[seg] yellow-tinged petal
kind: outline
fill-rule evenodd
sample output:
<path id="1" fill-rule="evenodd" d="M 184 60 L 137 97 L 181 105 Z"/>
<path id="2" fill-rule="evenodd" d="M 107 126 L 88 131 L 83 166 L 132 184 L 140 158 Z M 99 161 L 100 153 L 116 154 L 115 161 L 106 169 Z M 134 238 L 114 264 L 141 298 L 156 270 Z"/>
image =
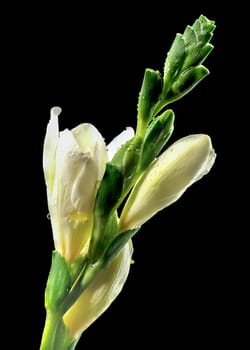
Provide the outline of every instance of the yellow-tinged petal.
<path id="1" fill-rule="evenodd" d="M 132 250 L 132 244 L 130 240 L 125 246 L 119 255 L 111 264 L 107 269 L 101 270 L 94 280 L 82 294 L 72 307 L 66 312 L 63 318 L 65 324 L 68 328 L 72 336 L 76 338 L 94 322 L 110 305 L 120 293 L 127 278 L 131 264 Z"/>
<path id="2" fill-rule="evenodd" d="M 138 181 L 128 199 L 122 212 L 120 220 L 120 227 L 122 231 L 138 227 L 142 225 L 159 211 L 173 203 L 185 192 L 187 188 L 197 181 L 210 171 L 216 156 L 211 143 L 209 136 L 202 134 L 188 136 L 181 139 L 176 142 L 171 146 L 157 159 L 152 163 L 150 167 L 142 176 Z"/>

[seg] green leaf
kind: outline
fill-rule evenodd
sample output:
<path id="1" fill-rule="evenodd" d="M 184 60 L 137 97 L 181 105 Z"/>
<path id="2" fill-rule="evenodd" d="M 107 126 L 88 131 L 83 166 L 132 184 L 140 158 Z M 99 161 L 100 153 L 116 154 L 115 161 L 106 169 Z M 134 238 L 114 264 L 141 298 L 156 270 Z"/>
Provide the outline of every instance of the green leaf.
<path id="1" fill-rule="evenodd" d="M 139 231 L 140 227 L 138 228 L 132 229 L 121 233 L 112 241 L 107 249 L 105 254 L 103 258 L 104 266 L 106 266 L 110 264 L 115 258 L 119 253 L 121 250 L 129 240 L 130 239 Z"/>
<path id="2" fill-rule="evenodd" d="M 142 129 L 144 129 L 150 121 L 152 117 L 152 107 L 160 97 L 162 86 L 162 80 L 160 72 L 150 69 L 146 69 L 145 72 L 143 81 L 141 89 L 139 94 L 138 107 L 138 122 L 141 126 Z M 139 133 L 141 134 L 144 132 L 142 131 Z"/>
<path id="3" fill-rule="evenodd" d="M 57 311 L 61 303 L 67 295 L 71 285 L 71 278 L 69 266 L 63 256 L 61 256 L 58 251 L 54 251 L 52 255 L 52 262 L 50 271 L 45 292 L 45 305 L 47 309 Z"/>
<path id="4" fill-rule="evenodd" d="M 161 115 L 152 120 L 147 128 L 144 139 L 142 149 L 140 163 L 140 169 L 143 170 L 151 163 L 160 152 L 170 137 L 173 131 L 174 127 L 174 114 L 172 110 L 167 110 Z"/>

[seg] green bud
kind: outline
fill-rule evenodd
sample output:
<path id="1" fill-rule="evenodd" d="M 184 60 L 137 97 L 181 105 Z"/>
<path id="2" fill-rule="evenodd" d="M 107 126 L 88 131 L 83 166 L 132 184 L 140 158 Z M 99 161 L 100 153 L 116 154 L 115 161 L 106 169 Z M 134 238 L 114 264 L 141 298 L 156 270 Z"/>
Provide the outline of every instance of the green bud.
<path id="1" fill-rule="evenodd" d="M 99 243 L 103 241 L 103 234 L 111 216 L 113 211 L 114 211 L 122 193 L 123 185 L 123 178 L 122 174 L 118 168 L 114 165 L 110 163 L 106 163 L 106 170 L 98 191 L 95 205 L 94 214 L 94 225 L 91 238 L 89 250 L 89 254 L 90 262 L 92 263 L 96 262 L 98 258 L 102 255 L 102 244 Z"/>
<path id="2" fill-rule="evenodd" d="M 143 143 L 140 161 L 140 170 L 144 170 L 155 158 L 160 152 L 170 137 L 172 133 L 174 128 L 173 123 L 174 125 L 174 113 L 172 110 L 168 110 L 163 112 L 160 116 L 152 120 L 148 127 L 146 131 L 145 136 Z"/>
<path id="3" fill-rule="evenodd" d="M 98 216 L 105 217 L 109 215 L 115 206 L 120 197 L 122 190 L 123 180 L 123 176 L 120 170 L 116 166 L 111 163 L 106 163 L 106 170 L 98 191 L 96 201 L 95 208 L 95 212 Z"/>
<path id="4" fill-rule="evenodd" d="M 134 138 L 126 142 L 115 155 L 112 160 L 111 163 L 113 165 L 119 170 L 123 177 L 123 192 L 124 192 L 128 185 L 136 174 L 138 166 L 138 161 L 139 161 L 142 143 L 142 138 L 140 137 L 134 137 Z"/>
<path id="5" fill-rule="evenodd" d="M 190 91 L 202 80 L 209 74 L 209 72 L 207 68 L 201 65 L 202 66 L 199 66 L 193 67 L 182 72 L 182 73 L 179 77 L 179 78 L 172 86 L 171 92 L 169 94 L 169 98 L 171 102 L 176 100 L 182 97 Z"/>
<path id="6" fill-rule="evenodd" d="M 115 165 L 116 167 L 122 171 L 122 167 L 124 156 L 127 151 L 131 146 L 130 146 L 133 141 L 134 143 L 134 138 L 133 138 L 129 140 L 124 144 L 120 147 L 120 148 L 115 154 L 111 161 L 111 164 Z"/>
<path id="7" fill-rule="evenodd" d="M 185 42 L 182 35 L 181 34 L 177 34 L 169 52 L 168 52 L 164 67 L 164 80 L 163 93 L 163 97 L 166 98 L 168 94 L 168 92 L 171 88 L 172 82 L 176 80 L 181 70 L 186 57 L 185 52 Z"/>
<path id="8" fill-rule="evenodd" d="M 133 139 L 133 140 L 129 145 L 124 155 L 124 157 L 122 163 L 122 171 L 124 178 L 125 186 L 127 182 L 130 182 L 130 179 L 135 175 L 141 151 L 142 142 L 142 138 L 141 137 L 137 137 Z"/>
<path id="9" fill-rule="evenodd" d="M 161 75 L 159 71 L 155 71 L 151 69 L 146 69 L 145 72 L 143 81 L 141 89 L 139 94 L 138 107 L 138 119 L 139 135 L 143 134 L 143 132 L 150 121 L 152 117 L 152 108 L 160 97 L 162 86 L 162 80 Z"/>
<path id="10" fill-rule="evenodd" d="M 209 42 L 212 38 L 215 27 L 214 21 L 208 20 L 205 16 L 201 15 L 194 23 L 192 26 L 188 25 L 182 35 L 178 33 L 167 55 L 164 68 L 163 87 L 163 91 L 160 102 L 158 104 L 155 108 L 157 111 L 165 106 L 169 103 L 175 101 L 183 96 L 201 81 L 204 77 L 208 75 L 208 71 L 205 67 L 201 66 L 202 63 L 213 49 L 213 46 Z"/>
<path id="11" fill-rule="evenodd" d="M 211 39 L 213 35 L 211 31 L 214 27 L 210 27 L 210 31 L 206 32 L 195 32 L 195 28 L 191 26 L 187 26 L 183 36 L 186 46 L 187 57 L 183 66 L 183 70 L 192 66 L 195 66 L 201 64 L 206 58 L 212 50 L 213 49 L 213 45 L 207 42 Z M 204 38 L 206 38 L 206 40 L 205 45 L 203 42 Z M 197 34 L 199 37 L 198 41 L 197 39 Z"/>

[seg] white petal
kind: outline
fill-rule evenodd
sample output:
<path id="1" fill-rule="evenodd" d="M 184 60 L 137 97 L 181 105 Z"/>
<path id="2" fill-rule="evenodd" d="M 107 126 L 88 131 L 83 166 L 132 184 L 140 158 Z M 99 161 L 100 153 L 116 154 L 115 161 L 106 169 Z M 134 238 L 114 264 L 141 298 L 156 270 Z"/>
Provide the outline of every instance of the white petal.
<path id="1" fill-rule="evenodd" d="M 75 128 L 71 130 L 71 131 L 75 138 L 80 148 L 83 153 L 90 153 L 90 155 L 94 160 L 98 166 L 98 181 L 101 181 L 105 171 L 106 163 L 108 159 L 106 147 L 104 140 L 102 136 L 97 129 L 92 124 L 84 123 L 79 125 Z"/>
<path id="2" fill-rule="evenodd" d="M 122 230 L 129 229 L 140 226 L 148 220 L 159 211 L 173 203 L 184 193 L 187 188 L 207 174 L 211 168 L 215 160 L 216 155 L 212 147 L 210 138 L 206 135 L 191 135 L 178 141 L 171 146 L 157 159 L 138 181 L 127 201 L 121 215 L 120 224 Z"/>
<path id="3" fill-rule="evenodd" d="M 64 217 L 70 215 L 74 210 L 80 211 L 79 203 L 80 199 L 89 209 L 89 199 L 95 195 L 92 193 L 95 188 L 97 179 L 97 169 L 91 160 L 90 153 L 83 153 L 71 132 L 67 129 L 60 133 L 60 136 L 58 144 L 56 164 L 56 182 L 57 188 L 55 188 L 55 193 L 61 198 L 57 198 L 57 202 L 61 207 L 60 215 Z"/>
<path id="4" fill-rule="evenodd" d="M 71 248 L 70 240 L 72 240 L 71 227 L 70 228 L 69 218 L 76 210 L 75 206 L 71 199 L 72 187 L 79 172 L 84 165 L 84 163 L 81 159 L 81 151 L 73 136 L 69 130 L 64 130 L 60 135 L 57 147 L 55 173 L 55 178 L 52 195 L 49 201 L 49 206 L 52 226 L 53 228 L 53 235 L 55 247 L 59 252 L 65 256 L 67 255 L 67 251 Z"/>
<path id="5" fill-rule="evenodd" d="M 72 307 L 67 311 L 63 318 L 65 323 L 73 337 L 77 337 L 97 319 L 110 305 L 120 293 L 127 278 L 130 269 L 132 252 L 132 243 L 128 242 L 120 254 L 112 263 L 108 268 L 101 271 Z"/>
<path id="6" fill-rule="evenodd" d="M 123 131 L 110 142 L 107 147 L 108 155 L 108 159 L 111 160 L 115 154 L 120 148 L 121 146 L 134 137 L 134 131 L 132 127 L 128 127 Z"/>
<path id="7" fill-rule="evenodd" d="M 59 133 L 58 117 L 61 112 L 61 107 L 53 107 L 51 110 L 50 119 L 49 123 L 48 123 L 44 142 L 43 151 L 43 166 L 45 178 L 48 190 L 48 194 L 50 197 L 52 189 L 54 179 L 55 169 L 55 163 L 56 151 Z"/>
<path id="8" fill-rule="evenodd" d="M 72 261 L 80 252 L 88 241 L 93 222 L 93 208 L 98 185 L 105 171 L 105 156 L 107 156 L 106 147 L 103 139 L 94 126 L 87 124 L 83 124 L 71 131 L 67 129 L 60 133 L 57 146 L 55 179 L 54 183 L 52 199 L 50 205 L 51 222 L 52 222 L 55 247 L 68 261 Z"/>

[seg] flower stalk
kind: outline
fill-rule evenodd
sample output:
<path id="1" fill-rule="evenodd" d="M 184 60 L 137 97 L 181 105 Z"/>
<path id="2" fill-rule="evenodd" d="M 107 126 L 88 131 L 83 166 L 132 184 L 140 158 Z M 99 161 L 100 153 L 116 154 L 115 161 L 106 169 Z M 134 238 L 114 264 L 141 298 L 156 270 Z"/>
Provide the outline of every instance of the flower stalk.
<path id="1" fill-rule="evenodd" d="M 52 261 L 45 291 L 46 318 L 40 350 L 71 350 L 75 348 L 82 334 L 112 303 L 122 290 L 130 270 L 133 251 L 132 238 L 151 217 L 180 198 L 188 188 L 210 171 L 214 163 L 216 156 L 209 136 L 205 134 L 191 135 L 183 138 L 164 149 L 173 132 L 175 115 L 172 109 L 165 109 L 168 104 L 181 98 L 196 86 L 210 72 L 202 64 L 213 48 L 210 42 L 215 27 L 214 22 L 201 15 L 192 26 L 187 26 L 183 34 L 177 34 L 166 58 L 163 73 L 146 68 L 139 96 L 137 123 L 135 133 L 132 127 L 128 127 L 108 145 L 98 130 L 90 123 L 81 124 L 71 130 L 59 130 L 58 118 L 62 109 L 58 107 L 52 108 L 44 142 L 43 165 L 55 249 L 52 255 Z"/>

